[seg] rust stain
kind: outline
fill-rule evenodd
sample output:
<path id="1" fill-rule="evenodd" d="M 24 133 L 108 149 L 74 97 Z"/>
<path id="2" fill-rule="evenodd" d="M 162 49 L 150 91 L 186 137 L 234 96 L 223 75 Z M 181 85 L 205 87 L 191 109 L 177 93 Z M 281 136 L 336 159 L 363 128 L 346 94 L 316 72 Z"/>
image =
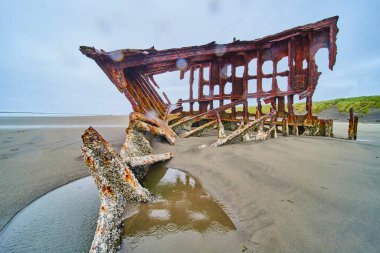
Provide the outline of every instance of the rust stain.
<path id="1" fill-rule="evenodd" d="M 131 179 L 133 178 L 132 177 L 129 171 L 128 170 L 124 170 L 125 175 L 124 177 L 125 181 L 129 183 L 133 188 L 136 188 L 137 186 L 135 181 Z"/>
<path id="2" fill-rule="evenodd" d="M 86 157 L 84 158 L 87 166 L 89 167 L 93 167 L 93 159 L 92 161 L 91 157 Z"/>
<path id="3" fill-rule="evenodd" d="M 102 213 L 103 212 L 107 212 L 107 209 L 103 204 L 100 209 Z"/>
<path id="4" fill-rule="evenodd" d="M 112 195 L 110 196 L 114 195 L 114 192 L 112 188 L 110 187 L 112 186 L 108 186 L 104 185 L 102 187 L 102 193 L 105 195 Z"/>

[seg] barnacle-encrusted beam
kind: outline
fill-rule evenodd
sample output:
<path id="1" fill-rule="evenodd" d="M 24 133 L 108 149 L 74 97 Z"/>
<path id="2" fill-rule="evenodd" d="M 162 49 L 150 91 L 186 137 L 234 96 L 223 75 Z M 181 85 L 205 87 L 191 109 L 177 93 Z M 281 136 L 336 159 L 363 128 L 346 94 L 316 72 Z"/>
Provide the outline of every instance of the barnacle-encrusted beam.
<path id="1" fill-rule="evenodd" d="M 137 179 L 140 180 L 144 177 L 148 170 L 150 166 L 155 163 L 171 159 L 174 156 L 173 153 L 153 154 L 153 149 L 150 144 L 148 140 L 146 139 L 144 134 L 149 131 L 139 128 L 135 128 L 135 123 L 137 119 L 134 119 L 126 130 L 126 139 L 121 149 L 120 154 L 124 162 L 130 166 Z"/>
<path id="2" fill-rule="evenodd" d="M 147 202 L 151 199 L 148 191 L 140 185 L 132 172 L 117 153 L 112 148 L 108 142 L 104 140 L 102 136 L 94 129 L 90 126 L 82 136 L 83 143 L 82 150 L 82 154 L 98 189 L 101 205 L 98 218 L 96 231 L 90 251 L 94 253 L 103 252 L 117 252 L 120 241 L 120 231 L 121 219 L 126 203 L 131 202 Z"/>
<path id="3" fill-rule="evenodd" d="M 154 154 L 146 155 L 153 152 L 153 151 L 145 137 L 131 128 L 133 133 L 127 137 L 127 143 L 123 145 L 123 151 L 120 155 L 116 153 L 107 141 L 94 129 L 90 126 L 82 136 L 83 143 L 82 150 L 82 154 L 98 189 L 101 205 L 95 234 L 90 251 L 93 253 L 118 252 L 120 241 L 121 224 L 123 211 L 127 203 L 134 202 L 148 202 L 151 198 L 150 193 L 139 184 L 138 180 L 144 176 L 150 165 L 158 162 L 167 160 L 173 157 L 172 153 L 161 154 L 153 155 Z M 133 144 L 131 146 L 128 141 Z"/>
<path id="4" fill-rule="evenodd" d="M 152 115 L 148 116 L 141 113 L 136 112 L 132 112 L 129 117 L 130 118 L 129 127 L 141 132 L 148 132 L 154 135 L 163 137 L 169 142 L 172 146 L 175 142 L 176 133 L 172 130 L 164 120 L 162 120 L 155 115 Z"/>

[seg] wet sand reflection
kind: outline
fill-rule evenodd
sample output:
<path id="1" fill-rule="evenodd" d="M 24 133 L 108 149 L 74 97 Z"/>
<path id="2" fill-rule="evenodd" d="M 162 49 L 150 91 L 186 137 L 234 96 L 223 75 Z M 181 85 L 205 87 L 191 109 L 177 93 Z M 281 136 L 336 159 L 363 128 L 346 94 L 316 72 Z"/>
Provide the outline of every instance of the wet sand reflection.
<path id="1" fill-rule="evenodd" d="M 134 205 L 127 208 L 125 212 L 124 231 L 122 248 L 122 252 L 129 251 L 132 249 L 146 248 L 144 244 L 149 244 L 146 249 L 152 249 L 153 244 L 155 252 L 159 252 L 156 246 L 162 244 L 175 240 L 176 242 L 187 239 L 196 240 L 199 245 L 210 243 L 208 239 L 219 241 L 217 239 L 228 241 L 228 238 L 236 242 L 237 241 L 236 228 L 232 221 L 217 202 L 210 196 L 204 192 L 199 182 L 188 174 L 177 169 L 162 167 L 150 170 L 144 181 L 144 186 L 157 196 L 157 199 L 151 203 Z M 171 246 L 166 246 L 161 250 L 169 250 Z"/>

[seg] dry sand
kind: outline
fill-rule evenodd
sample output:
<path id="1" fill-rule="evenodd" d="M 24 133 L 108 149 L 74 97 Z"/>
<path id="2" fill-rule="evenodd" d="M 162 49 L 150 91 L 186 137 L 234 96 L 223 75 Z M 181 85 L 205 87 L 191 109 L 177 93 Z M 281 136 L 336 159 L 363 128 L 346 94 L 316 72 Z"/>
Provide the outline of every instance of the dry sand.
<path id="1" fill-rule="evenodd" d="M 175 158 L 169 162 L 168 166 L 188 171 L 202 182 L 204 188 L 224 206 L 229 214 L 241 220 L 245 226 L 243 235 L 254 247 L 256 252 L 380 252 L 380 125 L 372 124 L 360 124 L 359 129 L 359 142 L 319 137 L 281 137 L 263 142 L 254 142 L 224 146 L 219 148 L 198 149 L 199 145 L 212 143 L 216 136 L 195 137 L 184 139 L 178 138 L 175 147 L 156 141 L 153 145 L 157 153 L 167 151 L 175 151 Z M 80 137 L 85 127 L 79 126 L 90 119 L 75 119 L 81 121 L 76 128 L 17 129 L 0 130 L 0 200 L 1 228 L 15 213 L 37 197 L 61 185 L 80 177 L 87 175 L 87 169 L 79 160 L 81 142 Z M 119 146 L 124 140 L 124 128 L 98 128 L 99 132 L 112 144 Z M 98 125 L 120 125 L 120 119 L 110 117 Z M 335 124 L 340 136 L 344 137 L 346 129 L 343 124 Z M 70 123 L 71 119 L 66 117 L 60 120 Z M 0 118 L 0 126 L 6 124 Z"/>

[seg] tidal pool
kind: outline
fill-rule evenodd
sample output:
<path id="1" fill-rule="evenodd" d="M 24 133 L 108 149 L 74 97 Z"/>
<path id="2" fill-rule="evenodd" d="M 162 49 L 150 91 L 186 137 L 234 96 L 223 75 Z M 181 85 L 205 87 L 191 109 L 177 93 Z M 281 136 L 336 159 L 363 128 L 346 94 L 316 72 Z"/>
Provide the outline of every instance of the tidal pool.
<path id="1" fill-rule="evenodd" d="M 144 180 L 143 185 L 157 197 L 152 203 L 128 205 L 125 211 L 124 233 L 120 252 L 239 252 L 242 244 L 239 238 L 235 225 L 221 207 L 213 198 L 203 191 L 200 183 L 188 174 L 180 170 L 161 166 L 153 168 L 149 171 Z M 55 252 L 88 252 L 96 229 L 96 224 L 100 204 L 97 190 L 92 177 L 86 177 L 63 186 L 46 194 L 33 202 L 18 213 L 0 233 L 0 252 L 14 253 Z"/>
<path id="2" fill-rule="evenodd" d="M 147 174 L 143 184 L 148 189 L 157 196 L 156 200 L 150 203 L 130 205 L 125 209 L 124 231 L 121 249 L 122 252 L 241 252 L 242 242 L 239 237 L 235 225 L 217 202 L 203 190 L 200 183 L 188 174 L 180 170 L 171 168 L 161 167 L 152 169 Z"/>
<path id="3" fill-rule="evenodd" d="M 65 252 L 88 252 L 94 235 L 100 202 L 99 202 L 97 189 L 92 177 L 86 177 L 63 186 L 48 193 L 36 200 L 20 211 L 0 233 L 0 252 L 15 253 L 54 252 L 58 253 Z"/>

